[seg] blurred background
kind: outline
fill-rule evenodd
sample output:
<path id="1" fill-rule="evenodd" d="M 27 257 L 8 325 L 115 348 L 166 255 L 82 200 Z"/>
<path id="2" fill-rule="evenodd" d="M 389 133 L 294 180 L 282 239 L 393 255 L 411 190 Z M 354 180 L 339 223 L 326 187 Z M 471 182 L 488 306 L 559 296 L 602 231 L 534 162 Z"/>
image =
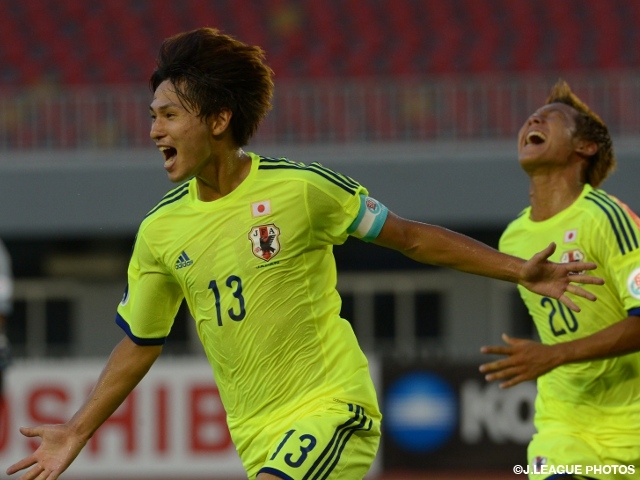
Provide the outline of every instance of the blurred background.
<path id="1" fill-rule="evenodd" d="M 618 170 L 602 187 L 640 211 L 637 181 L 640 176 L 640 2 L 633 0 L 124 0 L 0 0 L 0 235 L 10 255 L 14 272 L 13 309 L 5 325 L 14 356 L 5 378 L 5 407 L 0 419 L 0 459 L 3 469 L 33 447 L 17 435 L 18 425 L 65 420 L 82 401 L 113 346 L 123 337 L 113 318 L 126 282 L 126 267 L 138 224 L 171 186 L 162 167 L 163 158 L 149 141 L 149 80 L 161 40 L 184 30 L 210 26 L 264 49 L 276 81 L 274 107 L 247 150 L 309 163 L 316 161 L 356 179 L 398 215 L 455 229 L 495 247 L 504 227 L 528 204 L 528 182 L 517 163 L 516 133 L 529 114 L 543 104 L 551 86 L 561 77 L 610 126 L 618 159 Z M 526 464 L 526 445 L 532 433 L 534 384 L 500 392 L 477 373 L 482 345 L 499 343 L 500 333 L 531 337 L 533 325 L 511 285 L 415 264 L 398 255 L 353 239 L 336 249 L 344 314 L 351 322 L 370 361 L 387 422 L 381 452 L 371 478 L 524 478 L 510 473 L 514 464 Z M 242 478 L 242 472 L 229 440 L 217 392 L 188 311 L 181 309 L 160 362 L 69 471 L 69 478 Z"/>

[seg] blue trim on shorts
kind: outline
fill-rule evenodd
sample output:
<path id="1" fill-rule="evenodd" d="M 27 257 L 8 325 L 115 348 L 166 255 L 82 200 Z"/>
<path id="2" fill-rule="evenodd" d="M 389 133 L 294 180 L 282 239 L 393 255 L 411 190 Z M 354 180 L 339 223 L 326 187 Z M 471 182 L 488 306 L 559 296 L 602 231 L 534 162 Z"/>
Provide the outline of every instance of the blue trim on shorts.
<path id="1" fill-rule="evenodd" d="M 285 480 L 296 480 L 292 477 L 291 477 L 284 473 L 276 469 L 269 467 L 262 467 L 264 468 L 260 469 L 256 477 L 261 473 L 266 473 L 277 476 L 282 479 Z"/>
<path id="2" fill-rule="evenodd" d="M 117 325 L 121 327 L 125 332 L 130 339 L 136 344 L 142 346 L 149 346 L 164 345 L 166 341 L 166 337 L 156 338 L 141 338 L 134 335 L 131 331 L 129 323 L 117 312 L 115 321 Z"/>
<path id="3" fill-rule="evenodd" d="M 358 405 L 348 404 L 350 411 L 356 413 L 348 421 L 337 427 L 331 440 L 317 459 L 304 476 L 302 480 L 322 480 L 328 478 L 331 473 L 338 463 L 342 453 L 348 441 L 356 430 L 371 430 L 373 423 L 372 419 L 368 418 L 365 413 L 364 408 Z"/>

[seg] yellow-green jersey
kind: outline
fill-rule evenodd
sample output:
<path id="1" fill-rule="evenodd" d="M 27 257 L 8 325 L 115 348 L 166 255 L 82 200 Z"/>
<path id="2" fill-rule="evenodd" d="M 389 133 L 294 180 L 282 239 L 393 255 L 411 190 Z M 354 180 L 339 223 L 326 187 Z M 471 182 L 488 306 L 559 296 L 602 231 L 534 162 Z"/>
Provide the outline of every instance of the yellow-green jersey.
<path id="1" fill-rule="evenodd" d="M 243 461 L 253 462 L 252 439 L 259 432 L 270 432 L 277 438 L 283 433 L 276 429 L 278 422 L 308 414 L 328 403 L 337 402 L 361 405 L 369 415 L 380 416 L 366 357 L 359 347 L 350 323 L 340 317 L 341 300 L 336 289 L 336 269 L 332 246 L 343 243 L 350 234 L 370 241 L 381 231 L 388 210 L 369 196 L 367 190 L 355 181 L 316 163 L 308 165 L 250 154 L 252 161 L 250 173 L 232 193 L 212 202 L 199 201 L 194 178 L 169 192 L 145 218 L 138 231 L 128 273 L 128 285 L 116 321 L 137 344 L 163 344 L 184 297 L 195 320 L 198 333 L 212 368 L 226 412 L 230 432 Z"/>
<path id="2" fill-rule="evenodd" d="M 640 315 L 640 232 L 636 217 L 626 206 L 605 192 L 586 184 L 580 196 L 571 206 L 546 221 L 535 222 L 530 219 L 530 207 L 526 208 L 507 228 L 500 240 L 500 251 L 528 259 L 554 241 L 558 247 L 550 260 L 558 262 L 583 261 L 594 262 L 599 267 L 591 273 L 604 279 L 605 286 L 582 285 L 599 297 L 595 303 L 576 296 L 572 298 L 582 309 L 579 313 L 571 311 L 556 299 L 539 296 L 519 286 L 520 293 L 533 319 L 542 342 L 546 344 L 555 344 L 588 336 L 631 315 Z M 613 443 L 636 444 L 640 425 L 640 352 L 614 358 L 563 365 L 538 378 L 538 397 L 536 401 L 536 424 L 539 432 L 547 418 L 587 425 L 594 435 L 610 438 Z"/>

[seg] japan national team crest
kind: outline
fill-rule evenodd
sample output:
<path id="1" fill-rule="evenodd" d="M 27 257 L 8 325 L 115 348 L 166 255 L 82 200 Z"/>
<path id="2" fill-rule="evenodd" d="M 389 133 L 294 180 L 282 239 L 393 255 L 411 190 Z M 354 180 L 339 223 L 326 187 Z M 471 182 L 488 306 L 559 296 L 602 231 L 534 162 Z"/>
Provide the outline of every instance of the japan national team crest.
<path id="1" fill-rule="evenodd" d="M 564 251 L 562 254 L 560 261 L 560 263 L 583 262 L 587 261 L 586 256 L 580 249 L 572 249 L 574 250 Z M 581 274 L 585 274 L 585 270 L 578 273 Z"/>
<path id="2" fill-rule="evenodd" d="M 267 224 L 253 227 L 249 233 L 249 238 L 252 244 L 252 251 L 255 256 L 267 262 L 277 255 L 280 250 L 279 235 L 280 237 L 280 229 L 274 224 Z"/>
<path id="3" fill-rule="evenodd" d="M 578 262 L 582 262 L 586 261 L 586 257 L 584 253 L 579 249 L 576 249 L 563 252 L 560 262 L 563 263 Z"/>

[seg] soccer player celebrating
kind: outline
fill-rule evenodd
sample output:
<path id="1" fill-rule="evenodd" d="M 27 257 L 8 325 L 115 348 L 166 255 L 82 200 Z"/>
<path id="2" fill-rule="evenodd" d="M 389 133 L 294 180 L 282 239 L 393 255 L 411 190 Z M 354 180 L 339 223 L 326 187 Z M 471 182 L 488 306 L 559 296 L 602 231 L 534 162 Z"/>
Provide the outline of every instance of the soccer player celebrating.
<path id="1" fill-rule="evenodd" d="M 597 303 L 576 301 L 583 311 L 574 314 L 552 298 L 540 297 L 520 288 L 521 295 L 534 321 L 542 343 L 502 336 L 509 346 L 483 347 L 483 353 L 508 355 L 508 357 L 480 366 L 488 380 L 501 380 L 504 388 L 538 377 L 535 422 L 537 430 L 528 448 L 529 461 L 533 467 L 543 465 L 624 466 L 592 475 L 599 480 L 639 478 L 640 472 L 640 353 L 629 353 L 640 350 L 640 231 L 638 219 L 622 202 L 598 188 L 615 166 L 612 142 L 605 124 L 571 90 L 566 82 L 560 80 L 552 89 L 546 104 L 531 115 L 520 130 L 518 142 L 520 164 L 530 178 L 530 205 L 507 228 L 500 240 L 500 250 L 513 255 L 527 255 L 548 242 L 557 242 L 559 247 L 553 258 L 561 262 L 578 260 L 595 262 L 598 266 L 597 273 L 606 280 Z M 531 479 L 554 478 L 543 475 L 530 475 Z"/>
<path id="2" fill-rule="evenodd" d="M 555 246 L 547 246 L 527 261 L 500 252 L 464 236 L 436 226 L 401 219 L 370 196 L 364 186 L 319 164 L 306 165 L 281 158 L 266 158 L 243 150 L 270 107 L 273 87 L 272 74 L 259 47 L 246 45 L 213 29 L 205 28 L 173 36 L 163 43 L 150 84 L 153 92 L 151 137 L 162 154 L 169 179 L 182 184 L 168 193 L 148 214 L 139 228 L 129 266 L 127 287 L 115 320 L 127 334 L 113 351 L 89 398 L 66 424 L 21 429 L 24 435 L 43 439 L 37 451 L 8 468 L 9 475 L 27 468 L 21 479 L 55 479 L 67 468 L 99 426 L 114 412 L 158 358 L 181 301 L 186 299 L 219 388 L 231 435 L 250 480 L 321 478 L 335 480 L 363 478 L 373 461 L 379 444 L 381 416 L 366 359 L 348 322 L 340 318 L 341 301 L 336 290 L 336 271 L 332 248 L 350 235 L 394 249 L 415 260 L 517 283 L 573 310 L 578 308 L 567 292 L 593 300 L 596 296 L 576 283 L 600 284 L 603 280 L 579 273 L 596 267 L 594 263 L 578 262 L 569 265 L 547 261 Z"/>

